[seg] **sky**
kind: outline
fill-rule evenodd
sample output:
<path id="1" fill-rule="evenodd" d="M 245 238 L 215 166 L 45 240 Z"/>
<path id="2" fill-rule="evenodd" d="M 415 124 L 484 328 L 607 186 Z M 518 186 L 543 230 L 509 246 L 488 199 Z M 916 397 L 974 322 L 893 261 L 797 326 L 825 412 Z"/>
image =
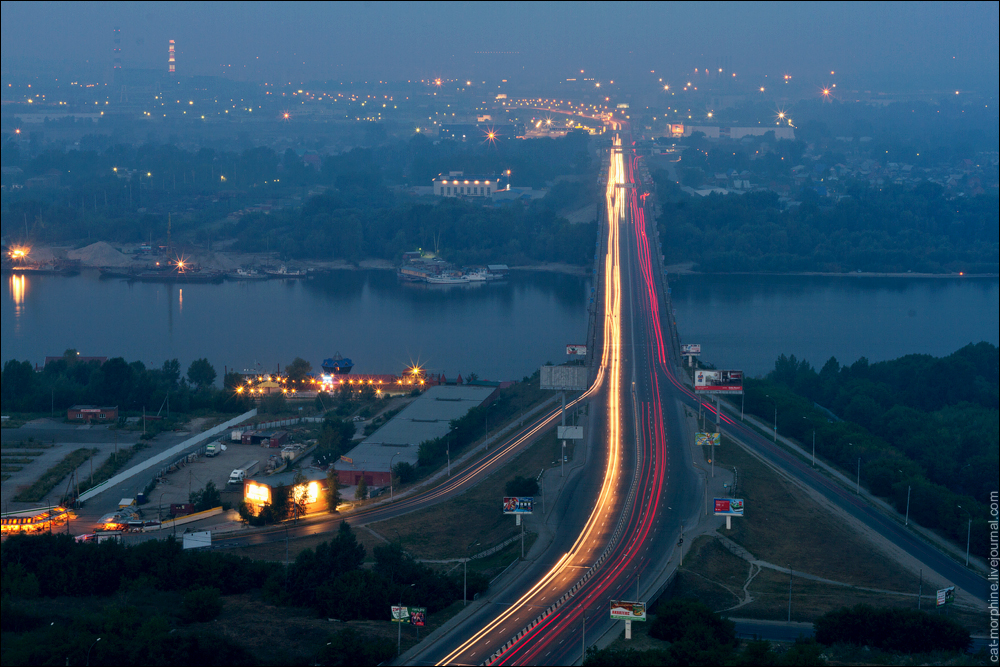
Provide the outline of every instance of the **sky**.
<path id="1" fill-rule="evenodd" d="M 0 5 L 0 50 L 5 74 L 44 61 L 105 65 L 111 61 L 112 27 L 120 26 L 124 67 L 165 68 L 168 39 L 176 39 L 179 74 L 224 75 L 246 80 L 401 79 L 439 77 L 503 76 L 544 83 L 579 74 L 580 69 L 600 79 L 643 77 L 652 70 L 678 77 L 697 68 L 724 66 L 739 76 L 760 78 L 789 74 L 816 82 L 829 77 L 847 85 L 929 90 L 970 89 L 994 97 L 997 89 L 1000 27 L 997 2 L 725 3 L 390 3 L 368 2 L 307 3 L 191 2 L 5 2 Z"/>

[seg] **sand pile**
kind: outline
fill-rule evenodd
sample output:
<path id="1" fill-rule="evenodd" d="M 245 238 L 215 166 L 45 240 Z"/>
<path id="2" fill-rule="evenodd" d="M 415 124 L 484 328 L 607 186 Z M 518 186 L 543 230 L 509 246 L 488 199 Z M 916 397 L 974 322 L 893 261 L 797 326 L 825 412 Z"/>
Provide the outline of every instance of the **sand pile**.
<path id="1" fill-rule="evenodd" d="M 104 266 L 111 267 L 125 267 L 133 264 L 133 259 L 117 250 L 105 242 L 97 242 L 80 249 L 69 251 L 66 256 L 71 259 L 78 259 L 83 266 L 100 267 Z"/>

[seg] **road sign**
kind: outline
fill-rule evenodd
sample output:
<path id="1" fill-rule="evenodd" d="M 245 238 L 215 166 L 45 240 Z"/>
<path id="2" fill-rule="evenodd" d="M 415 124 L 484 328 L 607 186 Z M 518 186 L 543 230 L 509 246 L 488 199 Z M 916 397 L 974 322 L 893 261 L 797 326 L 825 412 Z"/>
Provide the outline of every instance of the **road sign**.
<path id="1" fill-rule="evenodd" d="M 714 515 L 743 516 L 744 512 L 744 499 L 722 498 L 714 498 Z"/>
<path id="2" fill-rule="evenodd" d="M 426 613 L 427 612 L 426 608 L 420 607 L 412 607 L 410 610 L 410 621 L 412 625 L 422 627 L 425 625 Z"/>
<path id="3" fill-rule="evenodd" d="M 697 432 L 695 435 L 695 444 L 698 446 L 720 446 L 721 442 L 720 433 L 714 432 Z"/>
<path id="4" fill-rule="evenodd" d="M 936 606 L 940 607 L 954 602 L 955 598 L 955 587 L 951 586 L 937 591 L 937 595 Z"/>
<path id="5" fill-rule="evenodd" d="M 392 622 L 406 623 L 410 623 L 410 609 L 405 606 L 391 606 Z"/>
<path id="6" fill-rule="evenodd" d="M 531 514 L 533 511 L 533 497 L 503 497 L 503 510 L 504 514 Z"/>
<path id="7" fill-rule="evenodd" d="M 586 356 L 587 352 L 587 346 L 582 344 L 567 344 L 566 349 L 566 354 L 572 356 Z"/>
<path id="8" fill-rule="evenodd" d="M 583 439 L 583 426 L 557 426 L 557 439 L 564 440 L 579 440 Z"/>
<path id="9" fill-rule="evenodd" d="M 541 366 L 540 371 L 540 389 L 571 391 L 584 391 L 589 387 L 588 376 L 588 368 L 584 366 Z"/>
<path id="10" fill-rule="evenodd" d="M 610 616 L 612 620 L 643 621 L 647 621 L 645 602 L 625 601 L 611 600 L 610 607 Z"/>

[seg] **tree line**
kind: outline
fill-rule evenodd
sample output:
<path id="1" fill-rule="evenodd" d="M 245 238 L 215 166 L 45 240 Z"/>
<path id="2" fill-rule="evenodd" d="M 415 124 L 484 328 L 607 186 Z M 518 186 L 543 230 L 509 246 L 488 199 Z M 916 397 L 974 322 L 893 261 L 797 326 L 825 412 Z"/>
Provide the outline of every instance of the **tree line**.
<path id="1" fill-rule="evenodd" d="M 874 494 L 887 499 L 901 513 L 906 512 L 908 498 L 910 518 L 959 542 L 966 540 L 967 520 L 972 519 L 971 552 L 987 555 L 990 493 L 995 490 L 1000 458 L 996 445 L 1000 438 L 1000 416 L 998 392 L 1000 349 L 987 342 L 967 345 L 944 358 L 916 354 L 873 364 L 864 358 L 844 367 L 833 357 L 817 372 L 807 361 L 781 355 L 765 379 L 746 381 L 745 409 L 770 425 L 776 407 L 778 432 L 809 444 L 815 431 L 816 453 L 854 475 L 860 458 L 860 481 Z"/>
<path id="2" fill-rule="evenodd" d="M 784 272 L 807 271 L 830 272 L 940 272 L 996 273 L 1000 264 L 1000 238 L 996 221 L 1000 215 L 1000 200 L 994 192 L 967 198 L 948 199 L 942 187 L 928 181 L 911 188 L 891 184 L 877 190 L 861 182 L 847 186 L 849 196 L 833 203 L 807 188 L 801 192 L 801 205 L 784 208 L 776 192 L 762 191 L 740 195 L 689 197 L 662 171 L 653 173 L 663 210 L 657 222 L 667 263 L 694 262 L 696 270 L 708 272 Z"/>
<path id="3" fill-rule="evenodd" d="M 7 360 L 0 375 L 0 404 L 5 412 L 46 412 L 65 409 L 75 404 L 91 404 L 105 406 L 118 406 L 120 412 L 146 410 L 156 414 L 162 407 L 169 413 L 187 413 L 201 408 L 227 413 L 242 413 L 252 408 L 252 400 L 213 386 L 218 373 L 207 359 L 197 359 L 189 365 L 186 375 L 182 375 L 179 361 L 175 359 L 165 361 L 160 368 L 149 368 L 141 361 L 128 362 L 119 356 L 103 362 L 77 360 L 77 351 L 70 349 L 65 352 L 62 358 L 51 361 L 38 373 L 29 361 Z M 240 375 L 232 373 L 224 381 L 225 387 L 232 387 L 239 383 Z"/>
<path id="4" fill-rule="evenodd" d="M 148 664 L 254 664 L 253 656 L 231 642 L 220 642 L 199 661 L 187 652 L 203 647 L 214 635 L 183 635 L 178 647 L 165 649 L 160 642 L 186 623 L 211 621 L 222 611 L 221 597 L 255 592 L 270 604 L 309 609 L 322 618 L 388 620 L 391 604 L 422 605 L 433 615 L 463 595 L 462 575 L 442 575 L 417 562 L 396 543 L 375 547 L 373 566 L 363 567 L 367 553 L 345 521 L 329 541 L 304 551 L 288 566 L 218 553 L 186 550 L 171 537 L 127 546 L 110 540 L 99 544 L 76 542 L 70 535 L 15 535 L 0 546 L 4 634 L 3 651 L 4 663 L 58 663 L 102 636 L 100 662 Z M 182 595 L 182 605 L 169 605 L 147 618 L 125 605 L 106 607 L 106 613 L 116 613 L 114 624 L 100 616 L 75 619 L 72 631 L 55 630 L 44 620 L 23 612 L 19 604 L 32 598 L 91 597 L 101 600 L 127 599 L 129 595 L 150 596 L 154 591 Z M 488 583 L 484 575 L 468 573 L 469 596 L 486 590 Z M 175 662 L 168 662 L 155 651 L 178 652 Z"/>

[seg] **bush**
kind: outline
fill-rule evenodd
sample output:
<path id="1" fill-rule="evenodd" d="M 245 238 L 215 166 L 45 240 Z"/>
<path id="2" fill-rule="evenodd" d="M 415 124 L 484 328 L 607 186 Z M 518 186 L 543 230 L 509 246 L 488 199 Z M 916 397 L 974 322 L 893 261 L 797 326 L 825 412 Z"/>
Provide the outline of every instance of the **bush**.
<path id="1" fill-rule="evenodd" d="M 850 644 L 903 653 L 924 653 L 934 651 L 965 651 L 970 642 L 970 632 L 953 620 L 921 611 L 900 609 L 876 608 L 862 603 L 850 609 L 845 607 L 825 614 L 815 621 L 816 640 L 824 645 L 841 644 Z"/>
<path id="2" fill-rule="evenodd" d="M 519 475 L 508 481 L 505 486 L 505 492 L 507 496 L 534 496 L 538 494 L 539 490 L 539 485 L 536 479 L 532 478 L 526 478 Z"/>
<path id="3" fill-rule="evenodd" d="M 190 591 L 184 595 L 182 606 L 182 616 L 186 622 L 207 622 L 217 617 L 222 610 L 223 604 L 220 598 L 220 591 L 212 587 L 201 587 Z"/>

